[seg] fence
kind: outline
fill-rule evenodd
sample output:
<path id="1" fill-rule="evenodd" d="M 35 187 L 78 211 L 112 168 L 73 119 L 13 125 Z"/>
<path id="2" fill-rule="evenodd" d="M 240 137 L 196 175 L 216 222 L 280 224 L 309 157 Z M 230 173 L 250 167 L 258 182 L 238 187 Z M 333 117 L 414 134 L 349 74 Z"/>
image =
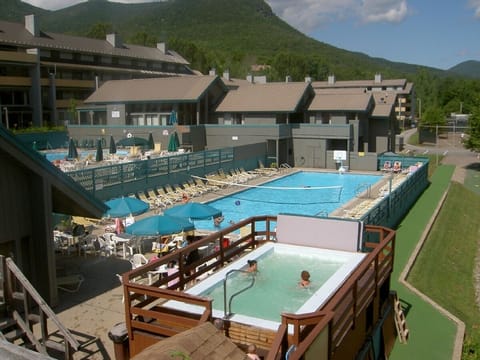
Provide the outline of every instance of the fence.
<path id="1" fill-rule="evenodd" d="M 226 171 L 238 167 L 243 167 L 248 170 L 258 166 L 259 161 L 265 161 L 265 145 L 257 146 L 250 146 L 246 156 L 243 147 L 218 149 L 180 154 L 122 163 L 117 163 L 100 167 L 88 167 L 84 169 L 68 172 L 69 176 L 98 198 L 105 200 L 122 195 L 126 195 L 168 184 L 180 184 L 190 180 L 192 175 L 202 177 L 206 174 L 212 173 L 222 169 Z"/>

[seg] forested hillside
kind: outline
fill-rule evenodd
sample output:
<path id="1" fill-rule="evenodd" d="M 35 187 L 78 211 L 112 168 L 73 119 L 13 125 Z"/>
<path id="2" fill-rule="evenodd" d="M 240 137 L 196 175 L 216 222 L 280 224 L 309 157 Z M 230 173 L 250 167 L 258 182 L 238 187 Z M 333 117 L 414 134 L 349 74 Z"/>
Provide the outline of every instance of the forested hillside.
<path id="1" fill-rule="evenodd" d="M 277 17 L 263 0 L 176 0 L 139 4 L 112 3 L 105 0 L 92 0 L 56 11 L 48 11 L 36 8 L 18 0 L 2 0 L 0 19 L 19 22 L 24 22 L 24 14 L 37 14 L 41 30 L 100 38 L 114 31 L 121 35 L 125 42 L 153 46 L 158 42 L 164 41 L 188 60 L 193 68 L 205 73 L 214 67 L 220 73 L 228 68 L 232 76 L 243 78 L 249 73 L 254 73 L 251 64 L 267 65 L 258 75 L 267 75 L 268 81 L 283 81 L 288 74 L 293 80 L 302 81 L 307 75 L 316 80 L 325 80 L 329 74 L 334 74 L 338 80 L 373 79 L 375 73 L 381 73 L 384 78 L 405 78 L 415 83 L 416 95 L 422 105 L 423 113 L 447 114 L 461 110 L 468 113 L 478 104 L 480 87 L 478 81 L 466 78 L 478 74 L 476 64 L 465 64 L 447 71 L 411 64 L 393 62 L 334 47 L 306 36 Z"/>

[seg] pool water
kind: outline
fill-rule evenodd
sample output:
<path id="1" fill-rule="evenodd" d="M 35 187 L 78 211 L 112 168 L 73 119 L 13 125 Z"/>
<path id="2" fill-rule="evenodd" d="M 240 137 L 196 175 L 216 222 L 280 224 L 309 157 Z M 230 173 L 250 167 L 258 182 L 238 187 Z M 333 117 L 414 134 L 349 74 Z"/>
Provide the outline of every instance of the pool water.
<path id="1" fill-rule="evenodd" d="M 68 151 L 46 151 L 48 152 L 43 152 L 43 153 L 48 161 L 52 162 L 56 160 L 65 160 L 68 154 Z M 90 155 L 94 156 L 94 158 L 96 154 L 96 150 L 90 150 L 88 151 L 79 151 L 79 158 L 85 158 Z M 125 156 L 129 154 L 129 152 L 127 151 L 121 150 L 117 150 L 117 155 L 121 156 Z M 104 151 L 104 158 L 109 155 L 108 149 L 107 149 L 105 150 Z"/>
<path id="2" fill-rule="evenodd" d="M 345 204 L 382 178 L 381 175 L 342 174 L 336 173 L 309 172 L 303 171 L 264 184 L 257 188 L 250 188 L 229 196 L 210 202 L 209 205 L 221 210 L 225 220 L 221 223 L 220 228 L 229 226 L 230 221 L 236 222 L 252 216 L 263 215 L 271 215 L 275 216 L 281 213 L 304 215 L 320 215 L 325 216 Z M 197 229 L 218 230 L 220 227 L 215 227 L 212 220 L 194 221 Z"/>
<path id="3" fill-rule="evenodd" d="M 255 276 L 255 282 L 253 287 L 238 295 L 232 300 L 230 312 L 273 321 L 280 321 L 281 312 L 294 313 L 345 263 L 345 259 L 326 258 L 319 261 L 319 256 L 290 254 L 276 251 L 271 251 L 257 259 L 259 272 Z M 231 295 L 249 286 L 252 274 L 234 272 L 228 276 L 227 285 L 227 305 Z M 213 299 L 213 308 L 224 313 L 224 292 L 223 281 L 215 286 L 200 294 Z M 308 269 L 311 275 L 311 285 L 307 288 L 302 288 L 298 285 L 301 271 Z"/>

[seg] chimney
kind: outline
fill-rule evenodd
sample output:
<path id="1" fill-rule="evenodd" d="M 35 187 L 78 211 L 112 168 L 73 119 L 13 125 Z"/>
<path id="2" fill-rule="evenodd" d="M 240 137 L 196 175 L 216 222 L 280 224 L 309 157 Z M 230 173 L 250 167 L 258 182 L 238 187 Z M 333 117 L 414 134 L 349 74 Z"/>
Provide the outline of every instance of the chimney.
<path id="1" fill-rule="evenodd" d="M 382 82 L 382 75 L 377 73 L 378 74 L 375 74 L 374 82 L 377 83 L 377 84 Z"/>
<path id="2" fill-rule="evenodd" d="M 305 77 L 305 83 L 311 83 L 312 82 L 312 78 L 310 76 L 306 76 L 308 77 Z"/>
<path id="3" fill-rule="evenodd" d="M 41 34 L 40 33 L 39 27 L 35 19 L 35 15 L 26 15 L 25 18 L 25 26 L 26 30 L 34 36 L 37 37 Z"/>
<path id="4" fill-rule="evenodd" d="M 329 75 L 328 78 L 328 85 L 334 85 L 335 83 L 335 75 Z"/>
<path id="5" fill-rule="evenodd" d="M 209 76 L 216 76 L 216 70 L 217 69 L 213 68 L 209 70 Z"/>
<path id="6" fill-rule="evenodd" d="M 118 48 L 122 47 L 123 45 L 121 38 L 117 33 L 112 33 L 114 34 L 107 34 L 106 39 L 113 47 Z"/>
<path id="7" fill-rule="evenodd" d="M 246 79 L 249 83 L 253 83 L 254 82 L 254 78 L 252 74 L 248 74 L 246 78 Z"/>
<path id="8" fill-rule="evenodd" d="M 230 75 L 229 70 L 225 70 L 223 73 L 223 79 L 228 80 L 226 81 L 230 81 Z"/>
<path id="9" fill-rule="evenodd" d="M 290 75 L 287 75 L 285 78 L 285 82 L 287 83 L 292 82 L 292 79 Z"/>
<path id="10" fill-rule="evenodd" d="M 168 50 L 167 45 L 165 42 L 160 42 L 162 43 L 157 43 L 157 49 L 161 51 L 163 55 L 164 54 L 167 54 Z"/>

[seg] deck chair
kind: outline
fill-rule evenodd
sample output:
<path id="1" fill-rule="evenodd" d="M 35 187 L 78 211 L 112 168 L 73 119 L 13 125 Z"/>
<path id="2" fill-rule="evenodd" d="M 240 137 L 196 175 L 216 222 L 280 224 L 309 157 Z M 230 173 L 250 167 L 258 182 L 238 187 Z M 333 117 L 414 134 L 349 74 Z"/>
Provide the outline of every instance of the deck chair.
<path id="1" fill-rule="evenodd" d="M 402 171 L 402 165 L 401 161 L 395 161 L 393 166 L 392 170 L 394 173 L 398 173 Z"/>
<path id="2" fill-rule="evenodd" d="M 163 187 L 160 186 L 156 188 L 157 196 L 158 200 L 159 198 L 161 202 L 167 205 L 172 205 L 175 203 L 175 199 L 174 199 L 170 196 L 168 196 L 163 188 Z"/>
<path id="3" fill-rule="evenodd" d="M 148 203 L 151 207 L 155 208 L 159 207 L 158 206 L 156 202 L 155 199 L 153 199 L 149 198 L 145 192 L 141 191 L 140 190 L 137 194 L 137 197 L 141 200 Z"/>
<path id="4" fill-rule="evenodd" d="M 387 160 L 386 162 L 385 160 L 382 171 L 386 172 L 390 172 L 394 169 L 392 169 L 392 165 L 390 161 Z"/>
<path id="5" fill-rule="evenodd" d="M 68 292 L 73 293 L 77 292 L 79 289 L 84 280 L 84 277 L 80 274 L 74 274 L 76 275 L 71 275 L 60 277 L 57 278 L 57 285 L 58 289 Z"/>
<path id="6" fill-rule="evenodd" d="M 208 192 L 209 191 L 212 191 L 219 190 L 219 186 L 211 184 L 210 184 L 203 182 L 203 180 L 199 178 L 194 178 L 194 181 L 197 186 L 206 188 Z"/>

